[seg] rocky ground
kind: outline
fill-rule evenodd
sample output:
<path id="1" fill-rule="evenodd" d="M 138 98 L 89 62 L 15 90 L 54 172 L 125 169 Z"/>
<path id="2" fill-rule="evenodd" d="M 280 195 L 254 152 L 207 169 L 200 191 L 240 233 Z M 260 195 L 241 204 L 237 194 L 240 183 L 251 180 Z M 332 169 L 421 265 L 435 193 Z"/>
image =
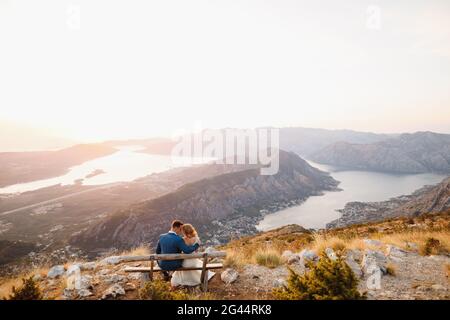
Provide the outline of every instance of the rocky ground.
<path id="1" fill-rule="evenodd" d="M 362 250 L 346 250 L 346 261 L 360 281 L 359 286 L 360 293 L 366 293 L 368 299 L 405 299 L 409 300 L 420 299 L 450 299 L 450 290 L 449 273 L 450 257 L 446 255 L 421 256 L 417 251 L 417 246 L 411 243 L 408 251 L 376 240 L 363 239 L 369 248 Z M 111 256 L 95 262 L 87 262 L 53 266 L 47 271 L 38 273 L 34 276 L 44 293 L 46 299 L 139 299 L 138 290 L 140 286 L 140 274 L 123 272 L 126 266 L 143 266 L 147 263 L 137 262 L 125 263 L 120 256 Z M 305 249 L 298 253 L 285 251 L 282 256 L 285 263 L 275 268 L 270 268 L 255 264 L 249 264 L 237 269 L 228 268 L 218 271 L 208 284 L 211 297 L 218 299 L 273 299 L 271 292 L 275 288 L 284 285 L 289 273 L 288 266 L 300 274 L 306 271 L 305 264 L 306 260 L 317 261 L 320 257 L 312 250 Z M 336 253 L 330 248 L 326 248 L 327 255 L 333 259 Z M 196 288 L 194 292 L 201 292 Z"/>
<path id="2" fill-rule="evenodd" d="M 314 232 L 297 225 L 290 225 L 232 241 L 225 246 L 207 247 L 202 249 L 227 251 L 227 257 L 224 261 L 225 268 L 217 271 L 215 276 L 209 281 L 209 294 L 206 298 L 223 299 L 273 299 L 272 290 L 285 284 L 291 268 L 299 273 L 307 272 L 306 261 L 311 260 L 317 263 L 319 252 L 324 251 L 333 260 L 339 250 L 344 256 L 345 260 L 359 280 L 359 291 L 365 293 L 368 299 L 437 299 L 446 300 L 450 299 L 450 219 L 448 211 L 440 214 L 427 215 L 415 218 L 400 218 L 379 222 Z M 38 257 L 33 258 L 36 264 L 30 273 L 27 269 L 23 274 L 32 274 L 47 299 L 139 299 L 140 275 L 135 273 L 125 273 L 124 269 L 129 266 L 147 266 L 149 262 L 127 262 L 130 256 L 149 254 L 144 248 L 124 253 L 112 252 L 99 259 L 91 261 L 69 247 L 55 253 L 59 259 L 51 258 L 40 266 Z M 21 276 L 11 279 L 0 277 L 0 298 L 7 296 L 12 286 L 20 285 Z M 261 252 L 266 255 L 271 252 L 278 256 L 278 262 L 269 268 L 267 263 L 258 262 L 257 255 Z M 189 288 L 191 293 L 200 294 L 200 288 Z"/>

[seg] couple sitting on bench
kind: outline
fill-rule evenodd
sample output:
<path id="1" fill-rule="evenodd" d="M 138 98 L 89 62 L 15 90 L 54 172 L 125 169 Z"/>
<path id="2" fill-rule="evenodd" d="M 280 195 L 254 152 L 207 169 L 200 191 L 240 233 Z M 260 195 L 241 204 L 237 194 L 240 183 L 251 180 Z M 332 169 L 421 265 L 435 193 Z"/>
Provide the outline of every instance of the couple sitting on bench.
<path id="1" fill-rule="evenodd" d="M 194 227 L 190 224 L 184 224 L 178 220 L 172 222 L 171 230 L 167 233 L 161 235 L 157 245 L 156 254 L 172 254 L 183 253 L 190 254 L 196 251 L 200 245 L 200 240 Z M 181 271 L 179 270 L 172 273 L 171 284 L 173 287 L 182 286 L 196 286 L 202 284 L 201 274 L 202 274 L 201 270 L 197 270 Z M 169 272 L 182 268 L 201 268 L 203 263 L 200 259 L 186 259 L 184 260 L 164 260 L 158 261 L 158 264 L 163 271 L 164 279 L 168 281 L 170 277 Z M 209 281 L 215 274 L 215 273 L 208 270 L 206 276 Z"/>

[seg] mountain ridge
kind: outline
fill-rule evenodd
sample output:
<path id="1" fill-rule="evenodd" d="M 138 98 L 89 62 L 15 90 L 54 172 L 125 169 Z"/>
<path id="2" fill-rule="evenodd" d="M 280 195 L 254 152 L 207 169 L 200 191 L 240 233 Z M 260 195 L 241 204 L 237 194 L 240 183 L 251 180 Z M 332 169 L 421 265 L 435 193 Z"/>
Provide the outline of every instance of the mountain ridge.
<path id="1" fill-rule="evenodd" d="M 446 134 L 440 134 L 427 131 L 428 132 L 418 132 L 410 134 L 402 134 L 398 137 L 370 144 L 355 144 L 341 141 L 330 145 L 313 154 L 310 159 L 319 163 L 341 167 L 349 169 L 399 173 L 424 173 L 428 172 L 445 173 L 450 173 L 450 135 Z"/>

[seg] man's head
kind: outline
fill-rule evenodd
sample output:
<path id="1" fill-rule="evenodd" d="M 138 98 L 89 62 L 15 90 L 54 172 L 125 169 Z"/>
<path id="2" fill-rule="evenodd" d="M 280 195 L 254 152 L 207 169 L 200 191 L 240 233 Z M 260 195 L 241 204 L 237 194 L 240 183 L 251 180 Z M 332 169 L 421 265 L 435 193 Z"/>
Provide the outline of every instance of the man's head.
<path id="1" fill-rule="evenodd" d="M 181 235 L 182 233 L 182 229 L 183 223 L 179 220 L 174 220 L 172 223 L 171 227 L 171 231 L 175 232 L 176 234 Z"/>

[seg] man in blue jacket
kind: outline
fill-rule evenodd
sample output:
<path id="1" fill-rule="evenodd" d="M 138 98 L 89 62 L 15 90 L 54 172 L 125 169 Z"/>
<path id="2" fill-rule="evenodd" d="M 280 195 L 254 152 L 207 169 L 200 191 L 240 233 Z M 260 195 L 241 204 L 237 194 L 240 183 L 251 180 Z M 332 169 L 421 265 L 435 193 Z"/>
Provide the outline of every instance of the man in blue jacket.
<path id="1" fill-rule="evenodd" d="M 183 224 L 180 220 L 176 220 L 172 222 L 171 230 L 167 233 L 160 235 L 156 250 L 156 254 L 168 254 L 185 253 L 189 254 L 195 251 L 199 248 L 198 242 L 191 246 L 186 245 L 182 237 L 183 233 L 181 228 Z M 177 270 L 176 269 L 182 267 L 183 260 L 159 260 L 158 264 L 162 270 L 167 272 L 163 272 L 164 279 L 168 281 L 169 275 L 167 271 Z"/>

